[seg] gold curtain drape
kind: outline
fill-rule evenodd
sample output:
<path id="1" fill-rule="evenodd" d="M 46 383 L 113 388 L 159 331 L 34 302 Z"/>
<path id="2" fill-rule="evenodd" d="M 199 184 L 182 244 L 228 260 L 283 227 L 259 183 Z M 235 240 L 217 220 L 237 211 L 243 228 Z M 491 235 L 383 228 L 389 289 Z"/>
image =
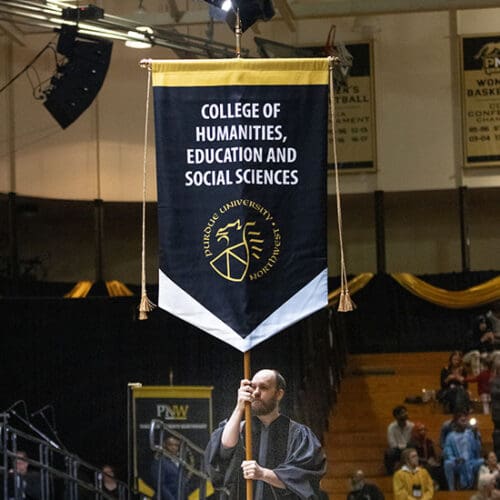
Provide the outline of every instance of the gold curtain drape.
<path id="1" fill-rule="evenodd" d="M 129 296 L 133 296 L 133 294 L 127 286 L 121 282 L 117 280 L 114 280 L 105 282 L 106 286 L 109 296 L 114 297 Z"/>
<path id="2" fill-rule="evenodd" d="M 79 281 L 69 292 L 64 295 L 64 298 L 86 298 L 91 289 L 94 283 L 91 281 Z"/>
<path id="3" fill-rule="evenodd" d="M 450 291 L 437 287 L 431 285 L 411 274 L 407 273 L 395 273 L 390 275 L 402 286 L 413 294 L 422 299 L 443 307 L 455 309 L 463 309 L 472 308 L 488 304 L 496 300 L 500 300 L 500 276 L 487 281 L 486 282 L 461 291 Z"/>
<path id="4" fill-rule="evenodd" d="M 106 281 L 105 283 L 108 295 L 112 297 L 133 296 L 133 292 L 124 284 L 116 279 L 111 281 Z M 79 281 L 66 295 L 65 293 L 64 298 L 83 298 L 87 297 L 95 282 L 89 281 Z"/>
<path id="5" fill-rule="evenodd" d="M 450 291 L 431 285 L 409 273 L 394 273 L 390 276 L 411 293 L 422 299 L 442 307 L 457 309 L 467 309 L 482 306 L 493 302 L 500 299 L 500 276 L 496 277 L 481 284 L 459 291 Z M 372 273 L 361 273 L 348 282 L 348 286 L 351 294 L 355 293 L 366 286 L 375 275 Z M 338 303 L 341 292 L 341 286 L 328 294 L 328 304 L 331 308 Z"/>

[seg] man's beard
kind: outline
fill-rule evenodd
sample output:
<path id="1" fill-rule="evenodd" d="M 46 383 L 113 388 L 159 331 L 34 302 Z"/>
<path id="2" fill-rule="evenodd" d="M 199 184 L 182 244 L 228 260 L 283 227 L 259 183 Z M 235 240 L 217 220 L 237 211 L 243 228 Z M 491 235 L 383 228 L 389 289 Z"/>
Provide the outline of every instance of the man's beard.
<path id="1" fill-rule="evenodd" d="M 259 399 L 253 401 L 251 406 L 252 414 L 256 416 L 260 416 L 267 415 L 273 412 L 276 408 L 278 404 L 278 399 L 275 397 L 267 402 L 265 402 Z"/>

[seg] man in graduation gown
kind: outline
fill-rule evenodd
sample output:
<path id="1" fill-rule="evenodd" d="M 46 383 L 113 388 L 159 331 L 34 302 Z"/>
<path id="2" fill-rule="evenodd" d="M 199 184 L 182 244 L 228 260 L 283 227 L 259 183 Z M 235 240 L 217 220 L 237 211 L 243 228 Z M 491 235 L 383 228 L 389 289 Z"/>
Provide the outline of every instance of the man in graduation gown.
<path id="1" fill-rule="evenodd" d="M 284 378 L 275 370 L 266 369 L 257 372 L 251 380 L 243 379 L 240 384 L 236 406 L 229 419 L 222 424 L 212 435 L 205 453 L 208 472 L 216 489 L 224 487 L 226 492 L 221 494 L 221 498 L 227 498 L 231 500 L 246 500 L 246 480 L 253 480 L 254 500 L 272 500 L 278 498 L 285 500 L 308 499 L 318 499 L 320 494 L 319 483 L 326 470 L 326 459 L 319 440 L 307 426 L 298 423 L 280 413 L 279 404 L 285 392 L 286 384 Z M 250 402 L 252 411 L 252 460 L 245 460 L 245 442 L 244 415 L 246 402 Z"/>

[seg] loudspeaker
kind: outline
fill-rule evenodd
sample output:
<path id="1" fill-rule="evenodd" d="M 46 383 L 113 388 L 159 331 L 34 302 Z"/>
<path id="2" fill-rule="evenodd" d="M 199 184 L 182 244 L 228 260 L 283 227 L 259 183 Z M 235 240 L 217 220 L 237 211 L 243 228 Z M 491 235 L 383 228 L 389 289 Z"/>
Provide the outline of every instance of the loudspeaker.
<path id="1" fill-rule="evenodd" d="M 271 0 L 232 0 L 234 7 L 227 13 L 226 22 L 233 31 L 235 30 L 236 16 L 235 9 L 239 10 L 242 33 L 245 31 L 259 20 L 266 21 L 270 20 L 275 14 L 274 8 Z"/>
<path id="2" fill-rule="evenodd" d="M 66 63 L 58 67 L 57 73 L 51 79 L 50 86 L 45 92 L 45 100 L 44 105 L 63 129 L 67 127 L 77 119 L 92 103 L 102 86 L 109 66 L 113 42 L 85 35 L 78 34 L 76 27 L 64 26 L 61 30 L 57 47 L 57 52 L 67 57 Z"/>

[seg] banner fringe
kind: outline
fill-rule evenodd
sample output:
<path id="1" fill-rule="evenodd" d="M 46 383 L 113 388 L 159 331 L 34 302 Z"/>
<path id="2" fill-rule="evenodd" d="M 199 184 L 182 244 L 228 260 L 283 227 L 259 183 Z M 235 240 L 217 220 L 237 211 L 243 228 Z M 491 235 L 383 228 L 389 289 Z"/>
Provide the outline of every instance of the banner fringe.
<path id="1" fill-rule="evenodd" d="M 152 311 L 156 306 L 147 296 L 147 294 L 143 294 L 141 298 L 140 304 L 139 307 L 139 320 L 144 320 L 148 319 L 148 313 Z"/>
<path id="2" fill-rule="evenodd" d="M 351 298 L 349 292 L 350 291 L 346 289 L 341 292 L 339 300 L 339 305 L 337 310 L 340 312 L 347 312 L 352 311 L 356 309 L 356 305 Z"/>

